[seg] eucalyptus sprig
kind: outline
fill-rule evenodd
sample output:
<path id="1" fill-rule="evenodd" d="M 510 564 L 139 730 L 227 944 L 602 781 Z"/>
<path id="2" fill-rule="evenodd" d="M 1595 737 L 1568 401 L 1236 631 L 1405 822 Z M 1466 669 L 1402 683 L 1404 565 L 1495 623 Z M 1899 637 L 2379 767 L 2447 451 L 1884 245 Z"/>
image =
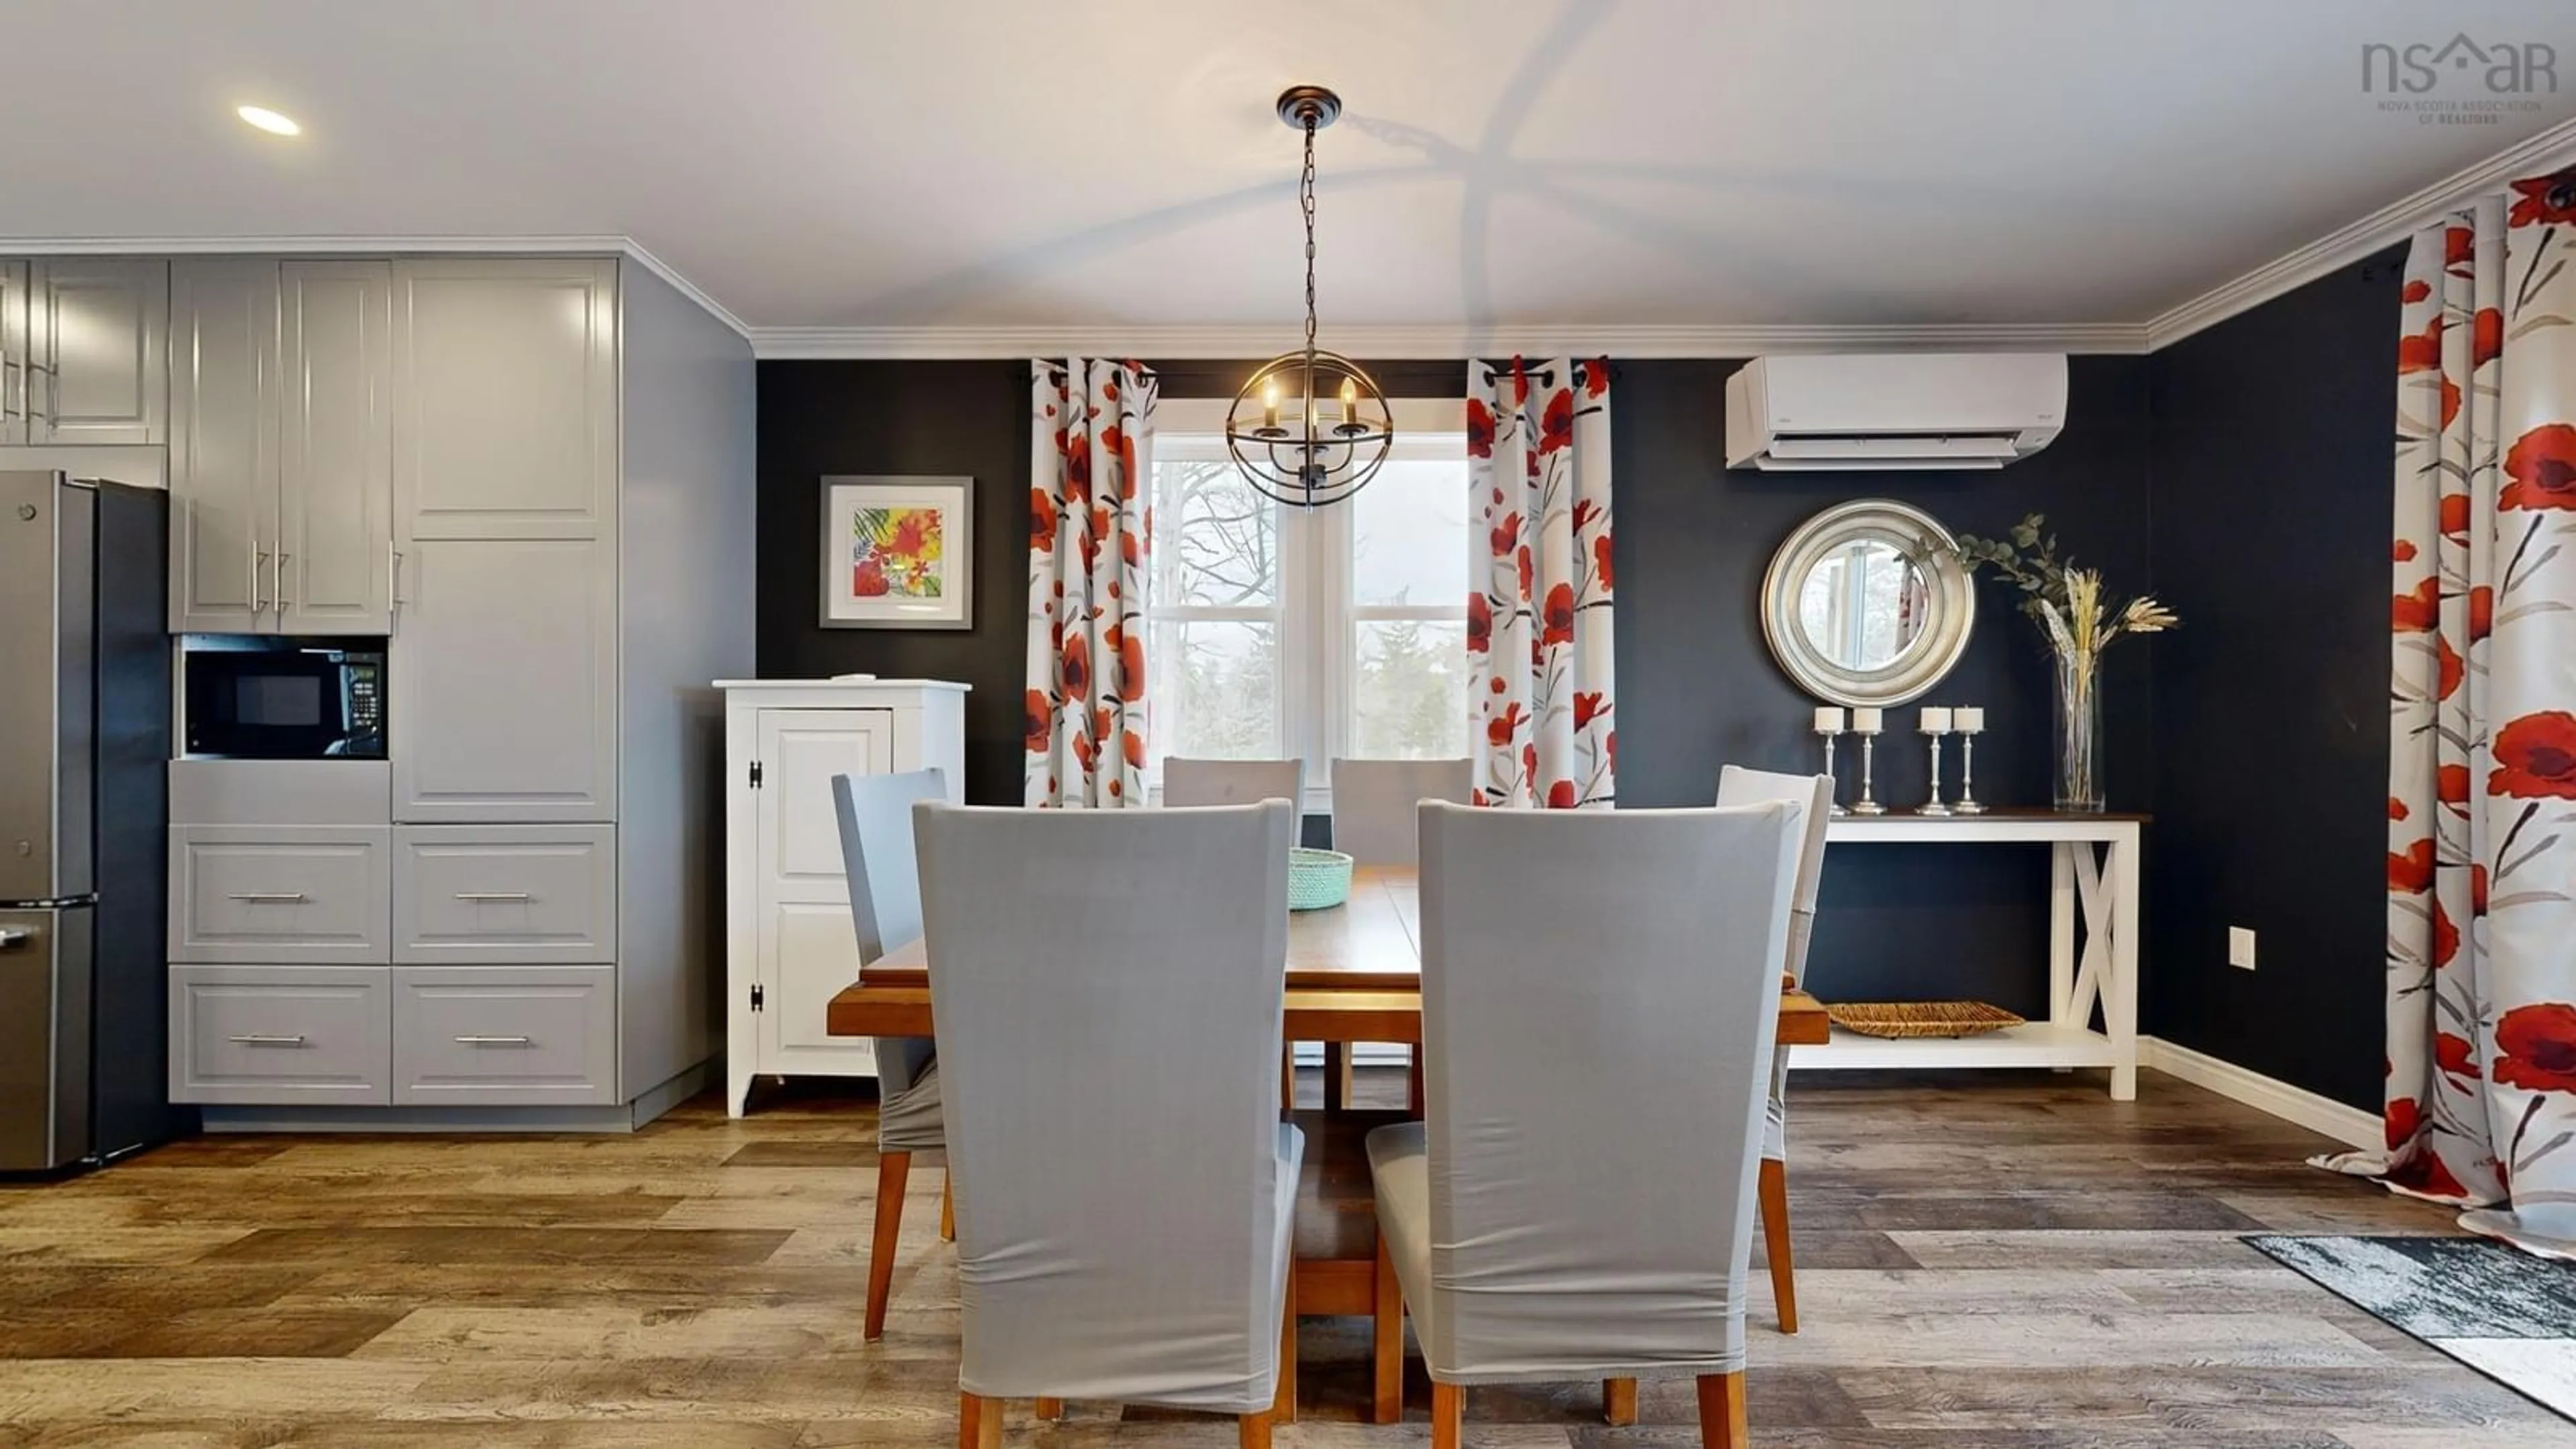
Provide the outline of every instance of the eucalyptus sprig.
<path id="1" fill-rule="evenodd" d="M 2092 655 L 2124 635 L 2162 632 L 2179 626 L 2178 616 L 2150 595 L 2139 595 L 2117 605 L 2104 590 L 2099 570 L 2077 566 L 2072 555 L 2059 556 L 2057 535 L 2047 530 L 2044 515 L 2033 512 L 2010 530 L 2006 539 L 1987 539 L 1965 534 L 1956 538 L 1956 554 L 1970 573 L 1988 567 L 2018 591 L 2020 609 L 2037 623 L 2053 650 L 2062 655 Z"/>

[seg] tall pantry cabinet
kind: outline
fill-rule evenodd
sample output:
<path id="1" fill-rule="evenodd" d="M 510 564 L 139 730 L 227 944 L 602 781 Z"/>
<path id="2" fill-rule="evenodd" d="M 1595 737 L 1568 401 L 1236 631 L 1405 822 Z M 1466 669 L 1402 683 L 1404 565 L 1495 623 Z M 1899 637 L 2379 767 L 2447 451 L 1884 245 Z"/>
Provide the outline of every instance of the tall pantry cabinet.
<path id="1" fill-rule="evenodd" d="M 692 1091 L 717 1046 L 721 703 L 707 681 L 752 669 L 753 363 L 743 339 L 649 272 L 615 258 L 186 259 L 173 263 L 173 628 L 184 632 L 379 635 L 387 648 L 387 761 L 179 762 L 173 767 L 173 1098 L 207 1104 L 209 1125 L 340 1125 L 377 1116 L 464 1126 L 631 1126 Z M 256 900 L 254 930 L 227 901 Z"/>

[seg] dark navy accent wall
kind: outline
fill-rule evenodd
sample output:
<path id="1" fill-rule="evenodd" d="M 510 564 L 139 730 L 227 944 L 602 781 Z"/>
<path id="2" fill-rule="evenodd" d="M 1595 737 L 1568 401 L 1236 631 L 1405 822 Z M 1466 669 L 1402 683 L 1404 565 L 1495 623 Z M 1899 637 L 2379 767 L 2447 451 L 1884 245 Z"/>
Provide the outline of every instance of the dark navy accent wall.
<path id="1" fill-rule="evenodd" d="M 2069 429 L 2049 450 L 2000 472 L 1774 475 L 1723 469 L 1722 382 L 1740 360 L 1616 362 L 1613 392 L 1621 796 L 1631 806 L 1706 803 L 1722 762 L 1812 769 L 1811 706 L 1774 667 L 1760 636 L 1756 595 L 1771 552 L 1802 519 L 1833 503 L 1864 495 L 1905 498 L 1962 531 L 1997 533 L 2031 509 L 2048 512 L 2069 546 L 2123 582 L 2145 580 L 2147 532 L 2147 360 L 2109 357 L 2074 360 Z M 759 665 L 765 676 L 808 676 L 856 670 L 961 679 L 976 687 L 968 705 L 968 799 L 987 804 L 1019 801 L 1028 500 L 1027 363 L 1008 360 L 959 362 L 772 361 L 760 365 Z M 1832 857 L 1812 971 L 1817 987 L 1841 998 L 1976 996 L 2031 1013 L 2044 1005 L 2046 862 L 2043 848 L 1839 847 Z M 965 473 L 978 479 L 976 628 L 968 633 L 823 630 L 814 622 L 819 478 L 826 473 Z M 1968 657 L 1929 702 L 1985 704 L 1991 729 L 1980 750 L 1981 795 L 1995 803 L 2046 803 L 2048 676 L 2031 627 L 1989 590 Z M 2114 656 L 2108 685 L 2114 806 L 2146 808 L 2151 699 L 2145 658 Z M 1390 396 L 1450 396 L 1464 389 L 1459 360 L 1375 363 L 1373 370 Z M 1880 798 L 1906 804 L 1922 799 L 1926 769 L 1919 737 L 1892 732 L 1879 756 Z M 1253 362 L 1156 363 L 1166 397 L 1230 395 Z M 1911 729 L 1911 708 L 1892 712 L 1891 729 Z"/>
<path id="2" fill-rule="evenodd" d="M 2146 889 L 2148 1027 L 2161 1037 L 2349 1104 L 2377 1110 L 2383 1082 L 2383 999 L 2394 358 L 2404 246 L 2328 275 L 2165 348 L 2151 358 L 2155 464 L 2152 550 L 2159 592 L 2184 617 L 2186 628 L 2155 643 L 2159 736 L 2152 793 L 2157 814 Z M 2259 967 L 2251 974 L 2226 965 L 2229 925 L 2257 931 Z"/>

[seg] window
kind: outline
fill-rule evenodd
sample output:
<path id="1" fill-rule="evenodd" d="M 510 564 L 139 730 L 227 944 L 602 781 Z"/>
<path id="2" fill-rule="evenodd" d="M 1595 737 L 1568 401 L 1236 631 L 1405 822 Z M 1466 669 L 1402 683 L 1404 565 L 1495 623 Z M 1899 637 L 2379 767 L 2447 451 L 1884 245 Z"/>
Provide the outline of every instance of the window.
<path id="1" fill-rule="evenodd" d="M 1332 757 L 1460 757 L 1467 753 L 1465 602 L 1468 585 L 1468 498 L 1462 402 L 1396 402 L 1397 448 L 1375 479 L 1350 501 L 1312 510 L 1278 504 L 1257 493 L 1236 471 L 1221 440 L 1225 399 L 1162 401 L 1152 451 L 1154 593 L 1149 601 L 1152 719 L 1149 776 L 1158 788 L 1163 757 L 1305 758 L 1310 808 L 1326 805 Z"/>

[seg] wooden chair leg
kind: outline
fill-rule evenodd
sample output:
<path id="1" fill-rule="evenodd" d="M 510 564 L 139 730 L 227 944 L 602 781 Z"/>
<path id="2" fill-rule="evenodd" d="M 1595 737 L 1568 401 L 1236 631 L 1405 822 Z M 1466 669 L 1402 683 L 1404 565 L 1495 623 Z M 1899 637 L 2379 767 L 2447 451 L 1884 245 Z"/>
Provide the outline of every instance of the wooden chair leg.
<path id="1" fill-rule="evenodd" d="M 1750 1443 L 1744 1373 L 1740 1370 L 1732 1373 L 1701 1376 L 1697 1379 L 1697 1396 L 1703 1449 L 1741 1449 Z"/>
<path id="2" fill-rule="evenodd" d="M 863 1332 L 864 1341 L 876 1341 L 882 1337 L 894 1266 L 911 1153 L 907 1152 L 882 1152 L 880 1158 Z"/>
<path id="3" fill-rule="evenodd" d="M 1295 1043 L 1286 1041 L 1283 1045 L 1281 1060 L 1281 1106 L 1283 1118 L 1295 1109 L 1296 1098 Z"/>
<path id="4" fill-rule="evenodd" d="M 1039 1420 L 1050 1422 L 1060 1421 L 1064 1417 L 1065 1405 L 1063 1398 L 1040 1397 L 1035 1402 L 1034 1416 Z"/>
<path id="5" fill-rule="evenodd" d="M 1373 1402 L 1371 1423 L 1396 1424 L 1402 1420 L 1402 1387 L 1404 1310 L 1400 1287 L 1383 1233 L 1379 1235 L 1373 1279 Z"/>
<path id="6" fill-rule="evenodd" d="M 1002 1441 L 1002 1406 L 1000 1401 L 961 1392 L 958 1449 L 999 1449 Z"/>
<path id="7" fill-rule="evenodd" d="M 954 1242 L 956 1237 L 953 1195 L 953 1171 L 944 1174 L 941 1209 L 940 1237 L 943 1242 Z"/>
<path id="8" fill-rule="evenodd" d="M 1272 1416 L 1268 1413 L 1238 1415 L 1239 1449 L 1272 1449 Z"/>
<path id="9" fill-rule="evenodd" d="M 1464 1386 L 1435 1382 L 1433 1386 L 1432 1419 L 1432 1449 L 1461 1449 L 1463 1436 Z"/>
<path id="10" fill-rule="evenodd" d="M 1633 1426 L 1638 1420 L 1638 1386 L 1635 1378 L 1609 1378 L 1603 1380 L 1604 1417 L 1607 1424 L 1616 1427 Z"/>
<path id="11" fill-rule="evenodd" d="M 1274 1402 L 1270 1418 L 1278 1423 L 1291 1424 L 1296 1422 L 1297 1319 L 1294 1268 L 1292 1263 L 1288 1280 L 1284 1286 Z"/>
<path id="12" fill-rule="evenodd" d="M 1348 1108 L 1352 1085 L 1351 1069 L 1352 1047 L 1348 1042 L 1328 1042 L 1324 1044 L 1323 1105 L 1326 1112 L 1339 1112 Z"/>
<path id="13" fill-rule="evenodd" d="M 1766 1158 L 1761 1161 L 1758 1178 L 1758 1197 L 1767 1257 L 1780 1332 L 1792 1335 L 1798 1333 L 1798 1323 L 1785 1168 L 1785 1163 Z"/>
<path id="14" fill-rule="evenodd" d="M 1408 1099 L 1407 1110 L 1416 1117 L 1425 1114 L 1424 1048 L 1416 1043 L 1410 1049 L 1408 1065 Z"/>

